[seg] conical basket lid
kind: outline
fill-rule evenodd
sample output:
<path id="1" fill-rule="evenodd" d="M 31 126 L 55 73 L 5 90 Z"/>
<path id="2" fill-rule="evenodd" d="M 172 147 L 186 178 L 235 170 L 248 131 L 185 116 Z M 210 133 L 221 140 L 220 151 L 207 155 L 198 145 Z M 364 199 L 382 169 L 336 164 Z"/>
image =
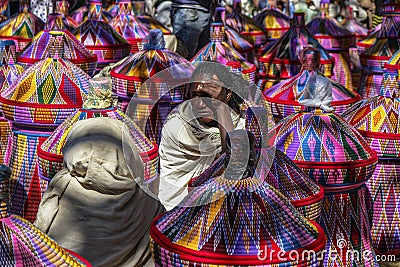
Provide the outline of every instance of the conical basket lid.
<path id="1" fill-rule="evenodd" d="M 236 181 L 228 180 L 221 176 L 195 189 L 181 202 L 181 206 L 176 207 L 155 219 L 152 224 L 150 231 L 153 256 L 156 264 L 164 265 L 168 262 L 175 266 L 183 263 L 193 265 L 201 263 L 211 265 L 230 265 L 234 262 L 237 266 L 263 266 L 271 264 L 287 264 L 291 266 L 290 261 L 283 260 L 275 255 L 264 259 L 260 258 L 260 250 L 271 252 L 278 251 L 283 255 L 287 255 L 291 252 L 300 252 L 306 249 L 314 250 L 318 254 L 325 244 L 325 239 L 322 229 L 316 224 L 305 219 L 297 211 L 284 196 L 271 186 L 256 178 L 248 178 Z M 312 257 L 308 260 L 299 261 L 296 266 L 318 265 L 318 260 Z"/>
<path id="2" fill-rule="evenodd" d="M 273 9 L 266 8 L 254 17 L 255 22 L 266 32 L 269 38 L 273 39 L 277 39 L 283 36 L 283 35 L 290 27 L 290 18 L 285 14 L 278 9 L 272 8 Z"/>
<path id="3" fill-rule="evenodd" d="M 76 122 L 87 119 L 99 117 L 107 117 L 124 122 L 130 130 L 130 132 L 134 138 L 133 141 L 136 146 L 144 164 L 144 179 L 147 181 L 155 178 L 158 160 L 158 147 L 149 140 L 139 129 L 127 115 L 113 106 L 109 108 L 99 109 L 84 109 L 82 108 L 70 115 L 43 143 L 38 149 L 39 175 L 44 179 L 49 180 L 53 178 L 55 174 L 63 168 L 62 147 L 63 149 L 68 134 Z M 55 169 L 53 164 L 50 163 L 58 163 L 59 169 Z"/>
<path id="4" fill-rule="evenodd" d="M 325 49 L 346 50 L 350 47 L 355 46 L 356 41 L 354 33 L 349 31 L 342 27 L 338 26 L 334 19 L 325 17 L 317 17 L 313 19 L 306 25 L 309 30 Z"/>
<path id="5" fill-rule="evenodd" d="M 359 133 L 353 128 L 341 117 L 333 113 L 326 113 L 318 109 L 311 111 L 302 111 L 289 116 L 282 120 L 273 130 L 276 134 L 273 141 L 277 148 L 287 155 L 313 179 L 323 186 L 335 186 L 339 185 L 344 186 L 358 185 L 363 183 L 370 178 L 375 168 L 377 161 L 377 155 L 368 145 Z"/>
<path id="6" fill-rule="evenodd" d="M 298 101 L 305 92 L 305 87 L 312 75 L 324 75 L 318 71 L 314 71 L 302 70 L 300 73 L 293 77 L 283 81 L 267 89 L 263 92 L 268 102 L 273 106 L 272 111 L 276 117 L 285 117 L 303 109 Z M 337 82 L 330 79 L 329 80 L 332 84 L 332 96 L 333 98 L 332 105 L 335 109 L 336 113 L 340 114 L 353 104 L 360 100 L 360 96 L 356 93 L 348 89 Z"/>
<path id="7" fill-rule="evenodd" d="M 284 79 L 289 78 L 299 73 L 301 69 L 301 64 L 299 60 L 299 56 L 300 52 L 304 47 L 311 46 L 319 50 L 321 57 L 320 62 L 323 68 L 325 68 L 324 74 L 329 73 L 332 75 L 331 71 L 333 66 L 334 61 L 327 51 L 322 47 L 305 26 L 304 21 L 304 13 L 295 13 L 291 27 L 283 36 L 267 48 L 259 58 L 259 62 L 264 65 L 260 73 L 261 76 L 276 79 Z M 289 68 L 284 66 L 291 64 Z"/>
<path id="8" fill-rule="evenodd" d="M 5 41 L 0 41 L 0 93 L 7 89 L 11 84 L 17 80 L 20 75 L 24 72 L 25 68 L 24 66 L 16 62 L 16 47 L 14 41 L 7 40 Z"/>
<path id="9" fill-rule="evenodd" d="M 171 67 L 179 65 L 187 66 L 191 63 L 178 54 L 167 49 L 165 49 L 165 42 L 158 41 L 158 39 L 163 38 L 162 33 L 158 30 L 152 30 L 152 34 L 158 31 L 161 36 L 153 39 L 154 44 L 145 45 L 144 50 L 135 53 L 123 60 L 121 64 L 110 72 L 110 75 L 113 81 L 113 92 L 125 96 L 131 96 L 136 93 L 143 83 L 155 74 Z M 160 97 L 156 91 L 151 91 L 141 90 L 140 95 L 136 96 L 138 97 L 150 99 Z M 161 45 L 157 44 L 161 42 Z"/>
<path id="10" fill-rule="evenodd" d="M 45 29 L 38 33 L 19 55 L 18 61 L 27 65 L 30 66 L 48 56 L 52 48 L 49 43 L 52 35 L 56 32 L 63 36 L 62 41 L 63 41 L 64 57 L 71 62 L 79 66 L 90 76 L 94 74 L 97 64 L 97 56 L 91 53 L 81 42 L 77 40 L 75 36 L 65 28 L 61 15 L 57 14 L 49 16 Z"/>
<path id="11" fill-rule="evenodd" d="M 79 266 L 77 267 L 91 266 L 88 262 L 76 254 L 61 247 L 52 239 L 45 234 L 28 221 L 16 215 L 10 215 L 12 216 L 0 220 L 0 237 L 2 245 L 0 249 L 0 257 L 4 266 L 43 266 L 44 262 L 47 265 L 55 265 L 59 266 L 63 265 L 68 266 Z"/>
<path id="12" fill-rule="evenodd" d="M 21 0 L 20 7 L 20 12 L 14 15 L 5 21 L 0 24 L 0 39 L 9 39 L 17 41 L 19 44 L 17 51 L 24 48 L 27 43 L 40 31 L 44 28 L 44 24 L 42 20 L 30 12 L 29 11 L 29 4 L 25 3 L 24 5 Z"/>
<path id="13" fill-rule="evenodd" d="M 60 123 L 74 111 L 82 106 L 84 97 L 88 92 L 90 77 L 81 69 L 67 60 L 62 59 L 62 35 L 57 35 L 52 38 L 54 43 L 51 57 L 40 61 L 25 71 L 13 85 L 0 94 L 0 101 L 6 118 L 18 122 L 56 125 Z"/>
<path id="14" fill-rule="evenodd" d="M 143 48 L 144 42 L 149 33 L 148 29 L 138 22 L 133 14 L 132 9 L 132 5 L 130 0 L 120 0 L 118 6 L 119 4 L 119 11 L 117 15 L 110 21 L 110 25 L 122 36 L 132 45 L 131 52 L 137 52 Z"/>

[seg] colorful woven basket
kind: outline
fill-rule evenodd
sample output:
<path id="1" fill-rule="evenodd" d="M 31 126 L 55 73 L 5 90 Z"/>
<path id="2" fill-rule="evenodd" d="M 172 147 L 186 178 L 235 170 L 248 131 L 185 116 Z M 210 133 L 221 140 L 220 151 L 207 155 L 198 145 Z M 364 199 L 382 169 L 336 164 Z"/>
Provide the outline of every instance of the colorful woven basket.
<path id="1" fill-rule="evenodd" d="M 2 246 L 0 246 L 0 266 L 25 266 L 29 267 L 48 266 L 77 266 L 75 267 L 92 266 L 79 256 L 62 248 L 53 240 L 29 222 L 18 216 L 13 215 L 9 216 L 8 210 L 9 200 L 9 183 L 10 169 L 4 165 L 0 165 L 0 239 Z"/>
<path id="2" fill-rule="evenodd" d="M 188 196 L 182 201 L 181 205 L 165 213 L 154 220 L 150 229 L 152 254 L 156 266 L 202 266 L 206 267 L 217 266 L 319 266 L 320 262 L 317 258 L 320 254 L 325 245 L 326 240 L 322 229 L 315 223 L 306 219 L 291 205 L 290 201 L 271 186 L 256 178 L 247 178 L 239 180 L 229 180 L 220 176 L 190 192 Z M 304 250 L 313 251 L 311 257 L 301 256 Z M 290 260 L 289 255 L 294 255 Z"/>
<path id="3" fill-rule="evenodd" d="M 400 255 L 400 237 L 399 224 L 397 223 L 398 211 L 400 209 L 399 198 L 400 186 L 398 182 L 398 174 L 400 170 L 399 152 L 400 146 L 400 124 L 396 118 L 400 115 L 400 99 L 399 99 L 400 87 L 398 82 L 399 72 L 399 65 L 393 65 L 399 61 L 400 50 L 395 54 L 386 66 L 388 67 L 385 71 L 383 83 L 379 95 L 367 99 L 359 103 L 343 114 L 344 118 L 361 133 L 367 142 L 377 153 L 379 157 L 378 165 L 372 178 L 367 183 L 369 197 L 371 200 L 369 210 L 372 215 L 372 235 L 374 246 L 379 253 L 388 253 Z"/>
<path id="4" fill-rule="evenodd" d="M 288 31 L 290 27 L 290 18 L 285 14 L 278 9 L 274 8 L 268 9 L 270 8 L 265 8 L 259 13 L 254 17 L 254 21 L 267 33 L 269 39 L 278 39 L 282 37 L 286 31 Z"/>
<path id="5" fill-rule="evenodd" d="M 17 63 L 17 58 L 15 41 L 8 40 L 6 41 L 0 41 L 0 92 L 2 92 L 12 85 L 13 82 L 17 80 L 20 75 L 22 74 L 25 69 L 23 65 Z"/>
<path id="6" fill-rule="evenodd" d="M 9 1 L 10 0 L 5 0 L 0 3 L 0 23 L 6 20 L 7 20 L 7 18 L 4 14 L 6 11 L 8 7 Z"/>
<path id="7" fill-rule="evenodd" d="M 325 17 L 324 12 L 322 12 L 322 16 L 312 19 L 307 25 L 307 27 L 317 40 L 330 54 L 335 60 L 332 77 L 331 78 L 347 88 L 352 88 L 352 84 L 351 65 L 349 53 L 349 48 L 356 45 L 356 39 L 354 33 L 351 32 L 337 25 L 334 18 Z"/>
<path id="8" fill-rule="evenodd" d="M 61 58 L 63 53 L 62 39 L 63 35 L 54 34 L 50 42 L 54 43 L 53 50 L 50 54 L 51 58 L 40 61 L 25 71 L 13 85 L 0 94 L 0 101 L 5 117 L 12 122 L 13 137 L 12 152 L 10 162 L 12 170 L 11 182 L 12 186 L 11 205 L 11 212 L 23 216 L 31 221 L 35 220 L 37 209 L 41 198 L 42 186 L 39 179 L 37 167 L 37 147 L 41 138 L 47 138 L 56 127 L 61 123 L 72 113 L 82 106 L 84 96 L 87 94 L 89 86 L 89 76 L 78 67 L 68 61 Z"/>
<path id="9" fill-rule="evenodd" d="M 358 92 L 364 98 L 372 97 L 378 94 L 382 84 L 383 78 L 384 65 L 393 55 L 396 51 L 400 49 L 400 9 L 394 10 L 395 6 L 386 6 L 385 9 L 387 12 L 384 16 L 382 21 L 381 30 L 379 30 L 377 38 L 374 44 L 366 51 L 359 56 L 363 67 L 361 79 Z"/>
<path id="10" fill-rule="evenodd" d="M 344 28 L 355 35 L 356 39 L 356 42 L 358 42 L 362 40 L 368 36 L 368 29 L 359 23 L 354 17 L 353 12 L 353 8 L 349 6 L 348 9 L 348 16 L 346 21 L 344 25 L 343 23 L 343 28 Z"/>
<path id="11" fill-rule="evenodd" d="M 299 99 L 303 98 L 306 91 L 306 86 L 310 81 L 312 76 L 317 75 L 325 76 L 318 71 L 320 64 L 318 63 L 319 59 L 319 52 L 316 48 L 307 47 L 305 51 L 315 54 L 312 58 L 312 60 L 317 62 L 311 62 L 312 68 L 308 68 L 308 66 L 304 66 L 300 73 L 289 79 L 281 82 L 264 91 L 264 95 L 268 103 L 276 121 L 286 117 L 303 109 L 304 107 L 299 103 Z M 332 105 L 335 109 L 335 113 L 340 114 L 353 104 L 357 102 L 360 98 L 358 94 L 350 90 L 338 83 L 332 80 L 328 80 L 332 83 L 332 96 L 333 98 Z M 304 63 L 310 64 L 310 62 L 305 61 Z"/>
<path id="12" fill-rule="evenodd" d="M 190 72 L 191 68 L 190 63 L 179 55 L 164 48 L 165 44 L 159 40 L 163 38 L 160 30 L 150 30 L 151 35 L 157 34 L 161 36 L 152 39 L 153 41 L 146 44 L 143 50 L 126 58 L 122 63 L 111 71 L 112 87 L 114 94 L 118 96 L 118 105 L 121 110 L 125 111 L 131 101 L 130 111 L 126 111 L 140 129 L 144 130 L 147 137 L 153 142 L 158 144 L 160 140 L 160 136 L 163 123 L 170 111 L 177 105 L 183 101 L 185 87 L 180 85 L 184 84 L 186 80 L 181 80 L 172 76 L 168 71 L 162 72 L 162 71 L 175 66 L 183 73 Z M 164 73 L 158 78 L 146 83 L 148 79 L 160 72 Z M 190 77 L 190 73 L 184 77 Z M 175 83 L 178 87 L 174 88 Z"/>
<path id="13" fill-rule="evenodd" d="M 241 0 L 233 0 L 233 11 L 229 14 L 227 14 L 225 21 L 226 25 L 234 29 L 240 33 L 257 48 L 261 47 L 266 42 L 267 38 L 267 34 L 257 25 L 253 19 L 241 13 Z"/>
<path id="14" fill-rule="evenodd" d="M 7 40 L 14 40 L 17 44 L 17 53 L 24 48 L 37 33 L 43 29 L 44 25 L 40 18 L 37 17 L 30 12 L 29 11 L 29 6 L 30 0 L 20 0 L 20 12 L 14 15 L 10 18 L 0 24 L 0 39 Z"/>
<path id="15" fill-rule="evenodd" d="M 98 69 L 101 69 L 111 63 L 115 63 L 130 54 L 130 44 L 107 23 L 101 19 L 102 9 L 100 0 L 91 0 L 90 5 L 89 19 L 79 25 L 79 26 L 73 33 L 78 40 L 95 55 L 97 55 L 98 61 Z"/>
<path id="16" fill-rule="evenodd" d="M 220 63 L 224 65 L 231 61 L 237 61 L 241 64 L 242 74 L 244 79 L 248 81 L 255 82 L 256 78 L 256 66 L 248 61 L 237 51 L 229 45 L 226 41 L 225 28 L 222 23 L 212 23 L 210 30 L 210 43 L 205 46 L 195 55 L 191 61 L 193 63 L 205 61 L 212 61 Z"/>
<path id="17" fill-rule="evenodd" d="M 66 27 L 69 31 L 71 31 L 75 30 L 78 26 L 79 25 L 74 19 L 69 16 L 69 11 L 70 5 L 68 1 L 66 0 L 56 1 L 56 6 L 55 13 L 61 14 L 63 21 Z"/>
<path id="18" fill-rule="evenodd" d="M 109 24 L 122 36 L 130 43 L 131 47 L 131 53 L 135 53 L 143 49 L 143 46 L 145 42 L 146 37 L 148 34 L 148 30 L 142 25 L 137 22 L 135 16 L 133 15 L 132 4 L 131 0 L 118 0 L 118 14 L 111 20 Z"/>
<path id="19" fill-rule="evenodd" d="M 312 107 L 319 105 L 327 109 L 323 104 L 326 99 L 321 97 L 325 93 L 329 98 L 329 92 L 324 92 L 328 87 L 324 84 L 317 84 L 306 93 L 306 100 L 310 100 L 307 105 L 308 110 L 299 112 L 291 115 L 282 120 L 272 131 L 272 143 L 287 155 L 311 178 L 324 186 L 325 194 L 321 215 L 318 221 L 324 229 L 328 236 L 328 241 L 324 257 L 324 266 L 379 266 L 375 258 L 375 254 L 373 250 L 365 204 L 365 193 L 363 187 L 365 183 L 372 175 L 378 160 L 377 155 L 368 145 L 361 135 L 342 118 L 338 115 Z M 357 257 L 357 255 L 364 255 L 366 250 L 371 257 Z M 348 252 L 354 253 L 349 255 Z"/>
<path id="20" fill-rule="evenodd" d="M 56 33 L 63 36 L 62 41 L 64 52 L 64 58 L 75 64 L 83 70 L 90 76 L 93 76 L 97 65 L 97 56 L 93 54 L 83 45 L 75 37 L 72 33 L 65 29 L 65 27 L 61 14 L 50 14 L 49 16 L 44 30 L 38 33 L 19 55 L 18 62 L 22 63 L 29 67 L 35 63 L 47 57 L 52 49 L 52 43 L 50 42 L 52 34 Z"/>
<path id="21" fill-rule="evenodd" d="M 356 45 L 360 55 L 364 52 L 368 50 L 375 42 L 378 36 L 378 34 L 381 28 L 382 24 L 380 24 L 373 29 L 373 30 L 368 33 L 367 37 L 357 42 Z"/>
<path id="22" fill-rule="evenodd" d="M 8 40 L 6 41 L 0 41 L 0 93 L 7 89 L 14 82 L 15 82 L 25 69 L 21 64 L 16 63 L 16 47 L 14 41 Z M 0 156 L 0 164 L 4 164 L 9 165 L 10 156 L 12 147 L 11 146 L 12 135 L 11 126 L 8 120 L 4 118 L 2 112 L 0 112 L 0 147 L 1 151 Z"/>
<path id="23" fill-rule="evenodd" d="M 158 160 L 158 147 L 150 142 L 150 141 L 124 113 L 114 107 L 110 106 L 111 107 L 99 107 L 93 108 L 87 107 L 80 109 L 67 118 L 38 148 L 38 154 L 39 174 L 40 178 L 49 182 L 55 175 L 59 171 L 64 168 L 63 164 L 62 147 L 63 149 L 68 133 L 76 122 L 82 120 L 99 117 L 108 117 L 113 119 L 122 121 L 127 125 L 130 130 L 131 134 L 135 137 L 134 142 L 142 158 L 144 165 L 144 178 L 146 182 L 154 179 L 156 175 Z M 90 93 L 88 101 L 95 103 L 97 99 L 96 93 L 94 88 Z M 111 91 L 111 83 L 110 85 L 110 93 Z"/>
<path id="24" fill-rule="evenodd" d="M 86 6 L 83 6 L 73 11 L 70 15 L 71 18 L 79 25 L 89 19 L 90 15 L 89 16 L 90 11 L 90 7 Z M 113 18 L 106 10 L 102 9 L 101 19 L 106 22 L 108 22 Z M 88 1 L 85 0 L 86 4 Z"/>
<path id="25" fill-rule="evenodd" d="M 281 81 L 281 80 L 290 78 L 298 74 L 301 70 L 301 63 L 299 60 L 299 56 L 300 50 L 304 47 L 311 46 L 318 49 L 320 51 L 321 59 L 321 71 L 327 77 L 331 77 L 333 74 L 334 59 L 329 54 L 318 42 L 308 30 L 305 26 L 304 17 L 304 13 L 295 13 L 291 23 L 291 27 L 282 37 L 272 44 L 268 45 L 259 58 L 260 70 L 259 75 L 262 82 L 262 90 L 264 90 Z"/>

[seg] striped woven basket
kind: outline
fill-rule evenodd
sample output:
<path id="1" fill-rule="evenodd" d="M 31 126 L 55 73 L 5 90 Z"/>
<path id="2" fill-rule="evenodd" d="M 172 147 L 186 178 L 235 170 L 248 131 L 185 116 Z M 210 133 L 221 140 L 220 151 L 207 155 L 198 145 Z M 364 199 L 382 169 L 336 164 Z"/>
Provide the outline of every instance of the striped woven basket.
<path id="1" fill-rule="evenodd" d="M 152 254 L 156 266 L 320 266 L 318 258 L 325 245 L 325 237 L 323 231 L 317 224 L 304 218 L 290 203 L 291 202 L 271 186 L 256 178 L 247 178 L 237 181 L 229 180 L 219 176 L 214 179 L 190 192 L 189 196 L 184 199 L 181 205 L 154 219 L 150 229 Z M 300 257 L 295 260 L 289 260 L 288 255 L 300 255 L 304 249 L 316 251 L 309 257 Z M 277 256 L 278 251 L 282 257 Z"/>

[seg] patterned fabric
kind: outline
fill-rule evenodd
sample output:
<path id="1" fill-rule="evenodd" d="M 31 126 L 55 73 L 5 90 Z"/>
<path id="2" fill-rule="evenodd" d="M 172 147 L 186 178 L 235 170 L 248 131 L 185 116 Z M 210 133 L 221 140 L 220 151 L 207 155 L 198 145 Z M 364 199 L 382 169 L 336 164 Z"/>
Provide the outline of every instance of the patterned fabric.
<path id="1" fill-rule="evenodd" d="M 210 31 L 210 43 L 204 47 L 195 55 L 191 61 L 193 63 L 205 61 L 212 61 L 220 63 L 225 65 L 230 61 L 236 61 L 240 62 L 242 70 L 242 74 L 244 79 L 254 82 L 256 74 L 256 69 L 255 65 L 249 62 L 238 52 L 229 45 L 225 40 L 225 29 L 222 23 L 212 23 Z"/>
<path id="2" fill-rule="evenodd" d="M 350 67 L 349 47 L 355 46 L 356 41 L 354 33 L 347 30 L 342 27 L 338 26 L 334 19 L 330 18 L 316 17 L 307 24 L 309 30 L 323 47 L 331 54 L 335 61 L 332 78 L 334 80 L 348 88 L 352 88 L 352 77 Z"/>
<path id="3" fill-rule="evenodd" d="M 85 46 L 80 43 L 72 33 L 65 29 L 65 26 L 61 15 L 57 14 L 55 15 L 50 15 L 47 22 L 44 30 L 38 33 L 19 55 L 18 62 L 22 63 L 29 67 L 35 63 L 49 56 L 52 50 L 52 44 L 50 41 L 54 32 L 63 36 L 62 39 L 62 43 L 65 59 L 66 59 L 75 64 L 83 70 L 90 76 L 94 75 L 97 64 L 97 56 L 92 54 Z"/>
<path id="4" fill-rule="evenodd" d="M 285 118 L 270 132 L 276 132 L 273 141 L 277 148 L 285 153 L 313 179 L 325 187 L 346 186 L 358 185 L 369 179 L 374 171 L 377 160 L 377 155 L 367 144 L 358 132 L 351 128 L 344 119 L 333 113 L 324 113 L 319 109 L 309 112 L 299 112 L 291 115 Z"/>
<path id="5" fill-rule="evenodd" d="M 360 58 L 363 68 L 360 85 L 358 91 L 362 98 L 367 98 L 377 95 L 382 83 L 382 77 L 384 64 L 393 56 L 396 51 L 400 49 L 400 39 L 399 35 L 400 27 L 400 13 L 399 12 L 389 15 L 385 15 L 382 22 L 380 31 L 374 44 L 366 51 L 360 55 Z"/>
<path id="6" fill-rule="evenodd" d="M 62 152 L 68 133 L 76 122 L 87 119 L 99 117 L 108 117 L 117 120 L 123 121 L 128 127 L 131 133 L 134 137 L 133 141 L 136 146 L 144 164 L 144 177 L 145 181 L 149 181 L 155 178 L 157 169 L 158 159 L 158 147 L 150 142 L 150 141 L 126 115 L 121 111 L 115 108 L 109 108 L 107 109 L 81 109 L 74 113 L 63 122 L 38 149 L 38 154 L 39 174 L 40 178 L 49 181 L 64 167 L 63 162 Z"/>
<path id="7" fill-rule="evenodd" d="M 268 34 L 268 38 L 274 39 L 278 39 L 282 37 L 286 31 L 288 31 L 290 27 L 290 18 L 285 14 L 278 9 L 270 9 L 266 8 L 254 17 L 255 22 Z"/>
<path id="8" fill-rule="evenodd" d="M 137 22 L 132 10 L 132 5 L 131 0 L 119 0 L 118 14 L 111 20 L 109 24 L 122 36 L 131 44 L 131 53 L 135 53 L 143 49 L 144 41 L 147 35 L 149 34 L 147 28 Z"/>
<path id="9" fill-rule="evenodd" d="M 1 219 L 0 228 L 0 237 L 2 245 L 0 248 L 0 266 L 22 266 L 26 267 L 53 266 L 73 266 L 82 267 L 91 265 L 76 254 L 73 255 L 68 251 L 61 247 L 53 240 L 29 222 L 18 216 L 13 215 L 9 217 Z"/>
<path id="10" fill-rule="evenodd" d="M 264 95 L 276 120 L 279 120 L 297 112 L 303 109 L 298 101 L 305 93 L 306 85 L 309 81 L 310 78 L 313 73 L 307 70 L 302 70 L 299 74 L 287 80 L 281 82 L 264 91 Z M 343 86 L 339 83 L 330 80 L 333 86 L 332 89 L 332 96 L 333 98 L 332 105 L 335 109 L 335 113 L 340 114 L 345 111 L 349 107 L 360 99 L 360 96 L 352 91 Z M 324 75 L 317 71 L 317 75 Z"/>
<path id="11" fill-rule="evenodd" d="M 130 51 L 130 44 L 107 23 L 98 17 L 102 14 L 101 7 L 101 1 L 92 0 L 90 7 L 90 15 L 89 19 L 82 23 L 73 33 L 78 40 L 95 55 L 97 55 L 98 61 L 98 69 L 101 69 L 110 63 L 114 63 L 129 55 Z"/>
<path id="12" fill-rule="evenodd" d="M 3 117 L 0 117 L 0 164 L 10 165 L 10 157 L 12 149 L 11 144 L 12 146 L 12 134 L 10 122 Z"/>
<path id="13" fill-rule="evenodd" d="M 23 49 L 38 32 L 43 29 L 44 23 L 37 17 L 28 11 L 29 9 L 29 0 L 20 0 L 20 12 L 14 15 L 10 18 L 0 24 L 0 38 L 4 40 L 8 39 L 16 41 L 18 45 L 17 52 Z"/>
<path id="14" fill-rule="evenodd" d="M 240 33 L 257 48 L 261 47 L 266 42 L 267 36 L 263 30 L 259 27 L 251 17 L 245 15 L 240 12 L 240 6 L 238 11 L 234 6 L 233 12 L 227 15 L 224 23 L 234 29 Z M 237 3 L 240 5 L 240 2 Z"/>
<path id="15" fill-rule="evenodd" d="M 196 188 L 183 201 L 183 207 L 177 207 L 154 220 L 150 230 L 152 251 L 156 266 L 233 266 L 266 266 L 320 266 L 316 257 L 325 244 L 325 237 L 319 226 L 301 216 L 285 197 L 270 185 L 255 178 L 248 178 L 237 181 L 229 180 L 222 177 L 217 177 L 204 185 Z M 292 262 L 285 257 L 291 252 L 295 253 L 304 248 L 313 249 L 316 253 L 309 258 L 299 262 Z M 263 260 L 259 253 L 271 253 L 270 257 Z M 283 257 L 278 259 L 276 252 L 280 252 Z"/>
<path id="16" fill-rule="evenodd" d="M 304 13 L 296 13 L 292 21 L 291 28 L 278 40 L 271 45 L 267 45 L 259 58 L 260 66 L 260 78 L 262 82 L 262 90 L 264 90 L 279 82 L 283 79 L 287 79 L 297 74 L 301 71 L 301 64 L 299 60 L 299 56 L 300 50 L 307 46 L 311 46 L 318 49 L 321 55 L 321 70 L 325 76 L 330 77 L 333 75 L 333 67 L 334 61 L 327 51 L 322 47 L 305 26 L 304 21 Z"/>

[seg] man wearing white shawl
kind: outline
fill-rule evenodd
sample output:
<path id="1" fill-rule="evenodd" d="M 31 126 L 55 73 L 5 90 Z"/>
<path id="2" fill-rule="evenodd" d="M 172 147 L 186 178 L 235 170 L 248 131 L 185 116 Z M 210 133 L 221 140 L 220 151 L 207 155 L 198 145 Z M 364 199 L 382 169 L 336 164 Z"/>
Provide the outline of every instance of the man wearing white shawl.
<path id="1" fill-rule="evenodd" d="M 190 88 L 187 96 L 188 100 L 180 105 L 170 113 L 163 127 L 161 140 L 159 148 L 160 164 L 160 171 L 159 198 L 164 207 L 169 210 L 178 205 L 183 198 L 188 194 L 188 184 L 190 179 L 203 173 L 221 153 L 225 143 L 226 133 L 235 129 L 245 129 L 245 120 L 240 117 L 240 105 L 244 100 L 238 95 L 245 95 L 238 91 L 243 89 L 244 81 L 240 76 L 230 73 L 225 66 L 215 63 L 204 63 L 200 64 L 193 73 Z"/>

